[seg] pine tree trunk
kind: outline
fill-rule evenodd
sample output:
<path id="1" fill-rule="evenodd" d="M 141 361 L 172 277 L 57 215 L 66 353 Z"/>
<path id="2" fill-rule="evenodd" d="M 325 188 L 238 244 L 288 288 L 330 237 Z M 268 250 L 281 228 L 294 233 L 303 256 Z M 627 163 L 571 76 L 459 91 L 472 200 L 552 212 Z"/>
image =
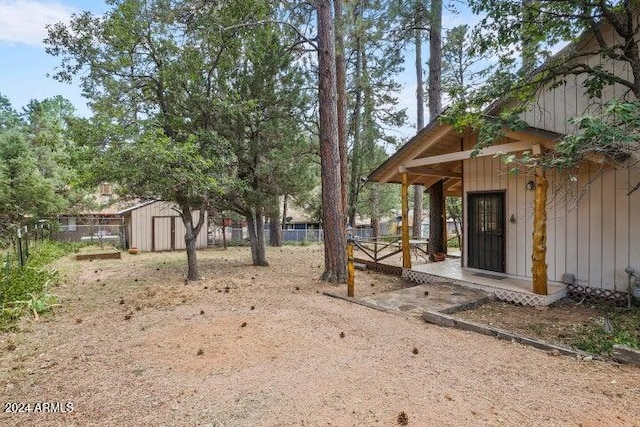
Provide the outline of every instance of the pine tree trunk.
<path id="1" fill-rule="evenodd" d="M 424 191 L 423 186 L 419 185 L 413 185 L 414 193 L 414 206 L 413 211 L 412 234 L 412 238 L 422 238 L 422 230 L 423 208 L 423 195 Z"/>
<path id="2" fill-rule="evenodd" d="M 282 247 L 282 229 L 280 223 L 280 214 L 279 197 L 274 195 L 273 201 L 270 207 L 269 212 L 269 246 L 274 247 Z"/>
<path id="3" fill-rule="evenodd" d="M 371 198 L 372 208 L 371 223 L 373 234 L 374 239 L 377 239 L 380 235 L 380 230 L 379 197 L 380 185 L 376 183 L 372 189 L 371 187 Z"/>
<path id="4" fill-rule="evenodd" d="M 315 0 L 317 15 L 318 49 L 319 97 L 321 172 L 324 239 L 325 269 L 320 280 L 337 283 L 347 283 L 346 238 L 342 221 L 341 166 L 338 139 L 337 97 L 335 73 L 335 54 L 331 0 Z"/>
<path id="5" fill-rule="evenodd" d="M 247 223 L 249 239 L 250 244 L 252 261 L 253 265 L 258 265 L 258 260 L 257 256 L 258 248 L 258 244 L 256 230 L 255 212 L 251 209 L 245 216 Z"/>
<path id="6" fill-rule="evenodd" d="M 447 252 L 445 224 L 445 204 L 443 180 L 441 180 L 429 187 L 430 197 L 430 232 L 429 237 L 430 259 L 433 259 L 433 254 L 437 252 L 442 253 L 446 253 Z"/>
<path id="7" fill-rule="evenodd" d="M 441 97 L 442 88 L 441 86 L 442 64 L 442 0 L 431 0 L 431 23 L 429 33 L 430 56 L 429 59 L 429 91 L 428 95 L 430 119 L 428 120 L 432 121 L 442 112 Z"/>
<path id="8" fill-rule="evenodd" d="M 191 233 L 187 232 L 185 238 L 187 257 L 188 268 L 187 279 L 190 281 L 199 280 L 200 278 L 197 260 L 196 242 L 195 238 L 191 236 L 187 237 L 187 235 Z"/>
<path id="9" fill-rule="evenodd" d="M 254 265 L 259 266 L 268 266 L 269 264 L 266 258 L 266 247 L 264 227 L 264 209 L 260 208 L 261 209 L 257 209 L 256 220 L 256 238 L 257 236 L 256 255 Z"/>
<path id="10" fill-rule="evenodd" d="M 415 52 L 416 82 L 417 88 L 416 92 L 417 110 L 417 131 L 420 131 L 424 126 L 424 85 L 423 78 L 422 55 L 422 31 L 419 29 L 415 29 Z M 422 238 L 423 197 L 424 188 L 420 185 L 413 185 L 414 196 L 413 219 L 413 227 L 412 236 L 415 238 Z"/>
<path id="11" fill-rule="evenodd" d="M 222 216 L 222 231 L 223 247 L 226 251 L 227 248 L 226 233 L 226 223 L 224 213 L 223 211 Z"/>
<path id="12" fill-rule="evenodd" d="M 528 28 L 539 12 L 533 10 L 532 6 L 533 0 L 522 0 L 521 5 L 522 9 L 523 21 L 522 48 L 522 67 L 520 71 L 523 76 L 530 76 L 535 70 L 536 55 L 535 50 L 537 45 L 530 35 Z"/>
<path id="13" fill-rule="evenodd" d="M 282 247 L 282 232 L 279 215 L 269 217 L 269 225 L 270 233 L 269 246 L 276 247 Z"/>
<path id="14" fill-rule="evenodd" d="M 348 221 L 349 225 L 355 230 L 355 220 L 357 209 L 359 186 L 359 180 L 361 172 L 362 138 L 361 139 L 362 130 L 361 121 L 362 116 L 363 100 L 362 74 L 363 52 L 362 40 L 358 32 L 355 42 L 355 68 L 354 72 L 355 100 L 353 108 L 353 122 L 352 126 L 353 140 L 351 162 L 351 166 L 349 196 Z M 355 19 L 359 18 L 356 15 Z"/>
<path id="15" fill-rule="evenodd" d="M 334 0 L 334 14 L 336 22 L 336 29 L 335 33 L 336 43 L 336 74 L 337 108 L 338 140 L 340 159 L 341 188 L 342 208 L 342 223 L 346 226 L 347 210 L 347 170 L 348 166 L 347 161 L 347 126 L 346 115 L 347 107 L 346 84 L 346 69 L 344 39 L 344 31 L 343 0 Z"/>
<path id="16" fill-rule="evenodd" d="M 430 56 L 429 61 L 429 85 L 428 94 L 430 121 L 435 120 L 442 110 L 441 103 L 442 46 L 441 36 L 442 30 L 442 0 L 431 0 L 431 23 L 429 33 Z M 431 258 L 435 252 L 439 252 L 446 253 L 446 219 L 445 198 L 443 184 L 442 180 L 431 186 L 430 191 L 430 229 L 429 242 Z"/>
<path id="17" fill-rule="evenodd" d="M 284 195 L 283 200 L 282 219 L 282 224 L 281 229 L 284 230 L 286 226 L 287 220 L 286 221 L 287 216 L 288 206 L 288 195 Z"/>

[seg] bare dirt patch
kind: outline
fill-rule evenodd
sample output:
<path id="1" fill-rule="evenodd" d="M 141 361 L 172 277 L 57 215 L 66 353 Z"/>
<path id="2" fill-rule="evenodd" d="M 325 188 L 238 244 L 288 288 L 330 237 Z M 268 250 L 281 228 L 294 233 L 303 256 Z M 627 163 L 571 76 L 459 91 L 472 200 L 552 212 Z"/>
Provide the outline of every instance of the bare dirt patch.
<path id="1" fill-rule="evenodd" d="M 65 272 L 64 284 L 53 290 L 63 302 L 53 317 L 22 321 L 19 332 L 0 335 L 0 394 L 4 403 L 73 402 L 73 413 L 0 413 L 0 425 L 209 426 L 395 426 L 403 412 L 409 425 L 472 426 L 526 425 L 583 426 L 640 426 L 640 409 L 632 403 L 640 396 L 640 369 L 625 366 L 550 356 L 543 351 L 466 332 L 432 326 L 413 316 L 385 313 L 321 295 L 326 290 L 343 292 L 341 288 L 319 282 L 323 257 L 322 246 L 271 248 L 268 268 L 251 267 L 248 247 L 199 252 L 203 281 L 184 283 L 185 256 L 181 253 L 123 255 L 122 260 L 62 261 L 56 266 Z M 357 271 L 356 294 L 362 296 L 407 286 L 401 279 Z"/>
<path id="2" fill-rule="evenodd" d="M 521 306 L 498 301 L 485 304 L 470 310 L 454 313 L 456 317 L 504 329 L 524 335 L 531 336 L 555 343 L 570 345 L 576 338 L 582 327 L 586 326 L 594 319 L 602 316 L 602 312 L 594 306 L 579 304 L 569 300 L 565 300 L 548 307 L 539 307 Z"/>
<path id="3" fill-rule="evenodd" d="M 637 329 L 639 319 L 630 318 L 637 316 L 638 309 L 627 310 L 623 308 L 618 308 L 573 301 L 569 299 L 565 299 L 546 307 L 539 307 L 521 306 L 498 301 L 485 304 L 470 310 L 454 313 L 456 317 L 504 329 L 531 337 L 539 338 L 549 342 L 573 347 L 607 356 L 613 343 L 629 344 L 629 342 L 638 342 L 636 336 L 640 333 Z M 624 318 L 623 322 L 617 321 Z M 610 345 L 606 345 L 607 340 Z"/>

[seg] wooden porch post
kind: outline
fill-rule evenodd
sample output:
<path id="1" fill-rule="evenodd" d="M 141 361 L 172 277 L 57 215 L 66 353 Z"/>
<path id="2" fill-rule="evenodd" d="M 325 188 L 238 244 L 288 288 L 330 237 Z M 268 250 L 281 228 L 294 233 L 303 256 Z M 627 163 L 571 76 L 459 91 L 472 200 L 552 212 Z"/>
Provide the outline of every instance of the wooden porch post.
<path id="1" fill-rule="evenodd" d="M 402 239 L 403 267 L 410 269 L 411 267 L 411 256 L 409 242 L 409 220 L 408 222 L 409 204 L 408 197 L 409 181 L 407 172 L 402 172 L 402 188 L 401 192 L 402 206 Z"/>
<path id="2" fill-rule="evenodd" d="M 533 290 L 534 294 L 544 295 L 548 295 L 547 282 L 548 280 L 547 275 L 546 254 L 547 250 L 546 245 L 546 229 L 547 215 L 546 208 L 548 184 L 544 168 L 540 166 L 535 166 L 535 181 L 534 222 L 533 241 L 532 264 Z"/>

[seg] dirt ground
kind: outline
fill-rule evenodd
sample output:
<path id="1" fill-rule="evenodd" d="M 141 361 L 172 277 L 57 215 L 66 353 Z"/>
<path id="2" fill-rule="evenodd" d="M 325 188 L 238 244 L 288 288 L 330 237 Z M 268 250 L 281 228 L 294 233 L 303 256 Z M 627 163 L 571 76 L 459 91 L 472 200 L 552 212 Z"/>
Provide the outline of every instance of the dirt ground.
<path id="1" fill-rule="evenodd" d="M 54 291 L 63 303 L 52 317 L 22 321 L 19 332 L 0 335 L 0 395 L 3 406 L 0 425 L 19 426 L 296 426 L 394 426 L 403 411 L 411 426 L 640 426 L 640 369 L 606 362 L 574 359 L 464 331 L 452 330 L 426 324 L 418 317 L 386 313 L 322 295 L 322 290 L 343 291 L 318 281 L 324 254 L 320 245 L 269 250 L 269 268 L 251 267 L 248 247 L 199 252 L 202 281 L 184 284 L 184 253 L 127 255 L 121 260 L 79 261 L 65 260 L 58 265 L 66 278 Z M 400 279 L 357 271 L 356 292 L 361 295 L 404 286 Z M 73 403 L 73 412 L 34 413 L 40 402 Z M 31 413 L 4 413 L 10 402 L 30 405 Z"/>
<path id="2" fill-rule="evenodd" d="M 582 329 L 588 326 L 595 320 L 602 319 L 603 313 L 598 307 L 588 303 L 584 304 L 576 303 L 567 298 L 548 307 L 541 307 L 519 306 L 498 301 L 485 304 L 472 310 L 457 312 L 455 316 L 468 320 L 504 329 L 524 335 L 539 338 L 549 342 L 571 346 Z"/>

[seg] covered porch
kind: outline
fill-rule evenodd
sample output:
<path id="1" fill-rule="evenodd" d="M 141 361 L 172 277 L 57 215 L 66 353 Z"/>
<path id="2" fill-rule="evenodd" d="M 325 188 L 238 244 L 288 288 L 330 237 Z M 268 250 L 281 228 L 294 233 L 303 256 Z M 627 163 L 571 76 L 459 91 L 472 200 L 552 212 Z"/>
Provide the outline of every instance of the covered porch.
<path id="1" fill-rule="evenodd" d="M 517 221 L 514 212 L 518 212 L 518 220 L 532 222 L 528 209 L 533 210 L 535 199 L 543 199 L 526 184 L 503 177 L 508 175 L 508 167 L 497 158 L 505 153 L 520 156 L 524 151 L 533 156 L 552 146 L 560 135 L 535 128 L 527 128 L 519 131 L 505 130 L 501 141 L 481 150 L 476 150 L 477 137 L 475 133 L 460 134 L 452 127 L 435 120 L 422 130 L 369 176 L 369 180 L 381 184 L 396 183 L 401 185 L 402 205 L 402 218 L 403 276 L 417 283 L 427 283 L 437 278 L 449 280 L 463 285 L 491 290 L 500 299 L 531 305 L 548 304 L 565 296 L 564 285 L 548 281 L 544 271 L 544 287 L 538 279 L 536 287 L 532 279 L 532 254 L 537 249 L 530 243 L 516 254 L 509 251 L 516 233 L 508 226 Z M 408 230 L 408 188 L 415 184 L 423 185 L 426 189 L 437 184 L 443 201 L 445 196 L 461 196 L 463 206 L 461 255 L 459 259 L 448 258 L 443 262 L 429 262 L 414 266 L 411 257 L 411 240 Z M 532 226 L 521 225 L 517 232 L 520 241 L 531 240 Z M 488 175 L 487 171 L 497 176 L 488 186 L 483 182 Z M 436 218 L 444 223 L 447 214 L 444 210 L 436 213 Z M 525 268 L 519 267 L 514 275 L 516 259 L 521 264 L 526 264 Z M 528 196 L 531 205 L 521 205 Z M 523 236 L 522 230 L 526 230 L 527 236 Z"/>
<path id="2" fill-rule="evenodd" d="M 445 281 L 464 286 L 483 290 L 493 294 L 497 299 L 524 305 L 548 305 L 566 296 L 566 289 L 564 285 L 559 283 L 549 282 L 547 295 L 536 295 L 532 290 L 531 280 L 477 269 L 462 267 L 460 259 L 448 258 L 442 262 L 431 262 L 414 265 L 411 269 L 403 271 L 403 277 L 413 282 L 422 284 L 440 281 Z"/>

